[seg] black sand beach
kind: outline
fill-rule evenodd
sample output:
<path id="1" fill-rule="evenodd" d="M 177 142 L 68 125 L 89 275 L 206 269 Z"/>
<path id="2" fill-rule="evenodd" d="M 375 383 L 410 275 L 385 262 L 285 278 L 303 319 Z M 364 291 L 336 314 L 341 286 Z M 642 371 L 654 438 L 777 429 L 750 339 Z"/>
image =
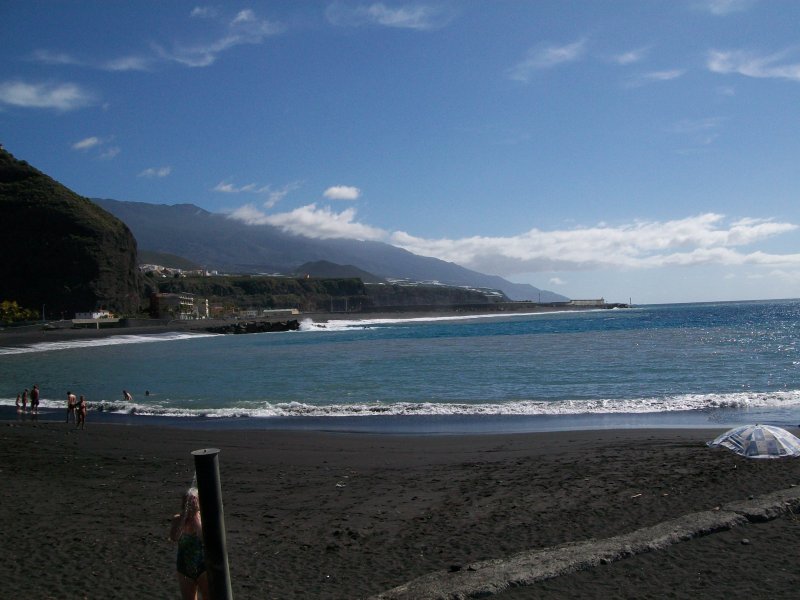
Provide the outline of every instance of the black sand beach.
<path id="1" fill-rule="evenodd" d="M 457 569 L 476 561 L 593 538 L 608 538 L 730 502 L 789 488 L 800 483 L 800 460 L 749 460 L 704 445 L 718 430 L 623 430 L 468 436 L 404 436 L 285 431 L 203 431 L 89 423 L 83 432 L 57 422 L 0 422 L 4 557 L 0 573 L 0 596 L 24 598 L 178 598 L 174 569 L 174 548 L 167 538 L 169 521 L 193 475 L 192 449 L 219 447 L 231 574 L 236 598 L 368 598 L 433 571 Z M 796 597 L 800 558 L 797 548 L 800 526 L 791 515 L 765 523 L 751 524 L 500 594 L 499 598 L 589 598 Z"/>

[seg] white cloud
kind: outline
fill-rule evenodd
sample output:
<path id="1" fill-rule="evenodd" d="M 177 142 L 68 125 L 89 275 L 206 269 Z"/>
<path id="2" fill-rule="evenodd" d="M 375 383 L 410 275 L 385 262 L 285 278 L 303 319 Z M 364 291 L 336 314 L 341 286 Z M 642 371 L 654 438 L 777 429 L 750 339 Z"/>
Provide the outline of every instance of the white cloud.
<path id="1" fill-rule="evenodd" d="M 730 14 L 747 10 L 755 3 L 754 0 L 705 0 L 697 4 L 699 9 L 706 11 L 714 15 L 721 16 L 725 16 Z"/>
<path id="2" fill-rule="evenodd" d="M 566 283 L 565 281 L 558 277 L 553 277 L 549 279 L 549 284 L 559 286 L 565 285 Z"/>
<path id="3" fill-rule="evenodd" d="M 529 51 L 524 59 L 507 70 L 508 77 L 516 81 L 527 83 L 536 71 L 552 68 L 556 66 L 576 61 L 584 55 L 586 47 L 586 40 L 580 40 L 571 44 L 560 46 L 540 46 Z"/>
<path id="4" fill-rule="evenodd" d="M 670 265 L 687 266 L 712 263 L 726 265 L 800 265 L 800 254 L 772 255 L 758 251 L 743 253 L 734 249 L 798 229 L 797 225 L 760 219 L 742 219 L 723 226 L 724 216 L 708 213 L 693 217 L 665 222 L 640 221 L 617 226 L 601 225 L 567 230 L 545 231 L 534 229 L 517 236 L 498 238 L 476 236 L 457 240 L 444 239 L 430 240 L 415 237 L 403 232 L 396 232 L 390 237 L 393 243 L 417 254 L 436 257 L 483 272 L 505 275 L 546 271 L 588 270 L 602 268 L 652 268 Z"/>
<path id="5" fill-rule="evenodd" d="M 118 155 L 121 151 L 120 147 L 107 145 L 114 138 L 104 139 L 97 136 L 90 136 L 77 142 L 72 145 L 72 150 L 80 151 L 85 153 L 91 151 L 98 151 L 97 157 L 106 160 L 112 159 Z"/>
<path id="6" fill-rule="evenodd" d="M 121 151 L 120 147 L 112 146 L 104 149 L 100 154 L 100 158 L 105 160 L 109 160 L 117 156 Z"/>
<path id="7" fill-rule="evenodd" d="M 669 81 L 677 79 L 684 75 L 686 71 L 682 69 L 671 69 L 665 70 L 653 71 L 637 75 L 628 80 L 628 87 L 640 87 L 651 83 L 655 83 Z"/>
<path id="8" fill-rule="evenodd" d="M 344 200 L 351 201 L 356 200 L 360 197 L 361 191 L 359 188 L 351 186 L 333 186 L 326 189 L 323 194 L 324 197 L 330 200 Z"/>
<path id="9" fill-rule="evenodd" d="M 364 25 L 378 25 L 386 27 L 426 31 L 440 28 L 448 22 L 449 16 L 441 8 L 428 5 L 420 4 L 391 7 L 379 2 L 367 5 L 349 6 L 339 2 L 335 2 L 326 8 L 326 18 L 332 25 L 354 27 Z"/>
<path id="10" fill-rule="evenodd" d="M 151 178 L 162 178 L 166 177 L 171 174 L 172 170 L 172 166 L 165 166 L 163 167 L 153 168 L 149 168 L 139 173 L 138 177 Z"/>
<path id="11" fill-rule="evenodd" d="M 169 50 L 158 44 L 153 44 L 154 49 L 162 59 L 176 62 L 185 66 L 194 67 L 205 67 L 214 63 L 221 53 L 238 45 L 262 43 L 266 38 L 282 33 L 286 28 L 281 24 L 258 18 L 253 10 L 247 9 L 239 12 L 226 24 L 224 29 L 216 39 L 202 43 L 189 45 L 183 44 L 176 44 Z"/>
<path id="12" fill-rule="evenodd" d="M 263 203 L 264 208 L 271 208 L 293 191 L 297 189 L 301 186 L 300 182 L 292 182 L 276 188 L 271 185 L 258 185 L 254 183 L 241 186 L 237 186 L 229 182 L 224 181 L 217 184 L 213 189 L 213 191 L 232 194 L 246 193 L 262 195 L 267 198 Z"/>
<path id="13" fill-rule="evenodd" d="M 292 234 L 319 239 L 342 238 L 365 240 L 381 240 L 386 238 L 386 231 L 359 223 L 355 221 L 356 211 L 352 208 L 337 213 L 326 207 L 318 207 L 314 203 L 284 213 L 268 214 L 251 205 L 247 205 L 239 208 L 230 213 L 229 218 L 235 219 L 251 225 L 272 225 Z"/>
<path id="14" fill-rule="evenodd" d="M 96 102 L 93 95 L 76 84 L 70 83 L 38 83 L 34 84 L 21 81 L 8 81 L 0 83 L 0 103 L 25 108 L 41 108 L 68 111 L 88 106 Z"/>
<path id="15" fill-rule="evenodd" d="M 82 66 L 83 62 L 73 56 L 66 53 L 58 53 L 43 49 L 35 51 L 32 55 L 32 60 L 40 63 L 52 65 L 77 65 Z"/>
<path id="16" fill-rule="evenodd" d="M 248 22 L 255 22 L 256 18 L 255 13 L 250 9 L 246 9 L 240 11 L 232 21 L 232 25 Z"/>
<path id="17" fill-rule="evenodd" d="M 203 7 L 199 6 L 192 9 L 189 17 L 196 18 L 212 18 L 217 17 L 218 13 L 216 9 L 212 7 Z"/>
<path id="18" fill-rule="evenodd" d="M 242 186 L 237 186 L 229 182 L 224 182 L 224 181 L 217 184 L 212 190 L 223 193 L 230 193 L 235 194 L 248 192 L 252 192 L 256 191 L 256 184 L 249 184 Z"/>
<path id="19" fill-rule="evenodd" d="M 97 136 L 92 136 L 76 142 L 71 147 L 76 150 L 80 150 L 84 151 L 93 148 L 103 143 Z"/>
<path id="20" fill-rule="evenodd" d="M 727 51 L 711 50 L 708 55 L 707 64 L 709 70 L 716 73 L 725 74 L 730 74 L 734 73 L 753 78 L 768 78 L 787 79 L 800 82 L 800 62 L 785 62 L 786 57 L 792 53 L 788 50 L 765 56 L 759 56 L 751 52 L 739 51 Z"/>
<path id="21" fill-rule="evenodd" d="M 646 73 L 642 76 L 645 79 L 653 81 L 669 81 L 681 77 L 685 72 L 685 70 L 679 69 L 673 69 L 669 70 L 657 71 Z"/>
<path id="22" fill-rule="evenodd" d="M 624 66 L 640 62 L 645 58 L 649 50 L 648 48 L 641 48 L 613 56 L 612 61 L 620 65 Z"/>
<path id="23" fill-rule="evenodd" d="M 267 199 L 263 204 L 264 207 L 268 209 L 273 207 L 279 202 L 284 199 L 287 195 L 301 186 L 300 182 L 292 182 L 274 190 L 270 185 L 265 192 L 267 195 Z"/>
<path id="24" fill-rule="evenodd" d="M 124 71 L 145 71 L 150 68 L 151 60 L 140 56 L 128 56 L 115 59 L 109 60 L 99 65 L 102 70 L 121 72 Z"/>
<path id="25" fill-rule="evenodd" d="M 50 65 L 70 65 L 116 72 L 127 71 L 146 71 L 152 69 L 158 61 L 176 62 L 188 67 L 204 67 L 213 64 L 222 53 L 238 45 L 262 43 L 266 38 L 282 33 L 285 29 L 282 24 L 259 18 L 253 10 L 249 9 L 240 10 L 232 19 L 224 20 L 218 18 L 218 10 L 208 7 L 195 7 L 190 14 L 191 18 L 209 19 L 212 26 L 216 25 L 219 29 L 218 34 L 213 39 L 198 43 L 176 43 L 170 47 L 164 44 L 155 42 L 150 45 L 150 52 L 103 60 L 79 58 L 69 54 L 42 49 L 35 51 L 30 58 L 34 61 Z"/>
<path id="26" fill-rule="evenodd" d="M 650 269 L 669 266 L 686 267 L 711 264 L 732 267 L 749 265 L 763 268 L 800 270 L 800 254 L 771 254 L 758 250 L 744 251 L 744 247 L 800 229 L 797 225 L 765 219 L 745 218 L 728 222 L 723 215 L 710 213 L 669 221 L 641 221 L 613 226 L 608 224 L 551 231 L 532 230 L 515 236 L 503 237 L 473 237 L 458 239 L 424 239 L 399 231 L 393 233 L 358 222 L 353 207 L 339 212 L 312 204 L 287 212 L 271 214 L 249 204 L 232 212 L 228 217 L 253 225 L 271 225 L 293 234 L 314 238 L 345 238 L 388 242 L 419 255 L 438 258 L 482 272 L 507 276 L 540 272 L 610 269 Z M 549 283 L 564 286 L 564 281 L 557 278 Z"/>
<path id="27" fill-rule="evenodd" d="M 49 51 L 50 50 L 41 49 L 34 52 L 31 59 L 42 64 L 53 65 L 67 65 L 93 68 L 108 71 L 144 71 L 149 69 L 151 60 L 147 58 L 139 56 L 129 56 L 101 61 L 96 61 L 84 60 L 68 54 Z"/>

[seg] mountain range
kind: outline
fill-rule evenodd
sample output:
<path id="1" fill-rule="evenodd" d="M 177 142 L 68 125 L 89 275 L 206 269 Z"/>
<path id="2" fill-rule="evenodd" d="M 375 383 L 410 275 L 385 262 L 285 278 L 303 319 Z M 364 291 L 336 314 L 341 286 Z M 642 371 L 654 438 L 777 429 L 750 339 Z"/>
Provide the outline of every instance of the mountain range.
<path id="1" fill-rule="evenodd" d="M 269 225 L 248 225 L 219 213 L 212 213 L 192 204 L 162 205 L 94 198 L 93 201 L 125 223 L 134 234 L 140 250 L 176 255 L 210 270 L 233 273 L 296 273 L 303 264 L 324 261 L 363 270 L 380 278 L 426 282 L 434 281 L 448 285 L 501 290 L 510 300 L 527 300 L 543 302 L 559 302 L 569 300 L 564 296 L 526 284 L 517 284 L 499 277 L 476 272 L 453 263 L 417 255 L 386 243 L 345 239 L 315 239 L 291 234 Z"/>

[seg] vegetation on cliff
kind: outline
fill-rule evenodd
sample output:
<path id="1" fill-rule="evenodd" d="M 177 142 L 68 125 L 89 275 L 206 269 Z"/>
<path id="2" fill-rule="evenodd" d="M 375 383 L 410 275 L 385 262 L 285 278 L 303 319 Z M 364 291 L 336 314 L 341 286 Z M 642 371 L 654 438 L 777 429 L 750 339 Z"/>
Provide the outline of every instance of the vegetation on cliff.
<path id="1" fill-rule="evenodd" d="M 13 323 L 36 320 L 40 315 L 35 311 L 31 309 L 26 309 L 22 307 L 15 301 L 3 300 L 0 304 L 0 325 L 13 324 Z"/>
<path id="2" fill-rule="evenodd" d="M 251 276 L 215 276 L 211 277 L 197 276 L 162 278 L 147 275 L 146 280 L 146 288 L 151 291 L 157 291 L 163 293 L 187 293 L 208 299 L 210 304 L 223 306 L 227 311 L 234 308 L 244 309 L 249 308 L 265 309 L 280 308 L 297 308 L 304 311 L 335 310 L 338 305 L 347 302 L 349 306 L 356 307 L 367 301 L 365 285 L 360 279 L 327 279 Z"/>
<path id="3" fill-rule="evenodd" d="M 226 311 L 251 308 L 261 309 L 292 308 L 310 312 L 354 312 L 384 308 L 416 306 L 444 306 L 462 304 L 483 304 L 506 298 L 501 297 L 489 298 L 482 292 L 444 286 L 424 285 L 410 285 L 366 284 L 359 278 L 325 278 L 303 277 L 299 278 L 260 276 L 191 276 L 163 278 L 151 273 L 146 276 L 146 288 L 149 292 L 172 293 L 186 293 L 208 299 L 210 304 L 220 306 Z"/>
<path id="4" fill-rule="evenodd" d="M 121 314 L 138 313 L 141 296 L 141 278 L 138 270 L 136 241 L 128 228 L 118 219 L 86 198 L 80 196 L 0 147 L 0 209 L 2 228 L 0 239 L 0 297 L 18 302 L 20 306 L 38 311 L 43 306 L 47 315 L 72 317 L 74 312 L 91 310 L 102 307 Z"/>

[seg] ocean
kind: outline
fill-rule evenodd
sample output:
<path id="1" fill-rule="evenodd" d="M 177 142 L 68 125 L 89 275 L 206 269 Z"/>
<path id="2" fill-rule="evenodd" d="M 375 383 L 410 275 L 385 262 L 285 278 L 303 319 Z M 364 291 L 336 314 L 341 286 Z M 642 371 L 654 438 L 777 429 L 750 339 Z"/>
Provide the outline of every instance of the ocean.
<path id="1" fill-rule="evenodd" d="M 42 392 L 40 420 L 64 418 L 67 390 L 86 396 L 91 410 L 87 421 L 104 420 L 134 425 L 167 422 L 176 426 L 210 427 L 303 428 L 348 431 L 443 433 L 558 430 L 622 427 L 723 427 L 753 422 L 790 426 L 800 424 L 800 300 L 659 305 L 610 310 L 416 319 L 339 320 L 322 323 L 304 320 L 300 331 L 241 335 L 170 334 L 126 336 L 0 349 L 0 406 L 3 419 L 20 418 L 13 408 L 17 393 L 37 382 Z M 122 401 L 123 388 L 133 394 L 133 402 Z"/>

